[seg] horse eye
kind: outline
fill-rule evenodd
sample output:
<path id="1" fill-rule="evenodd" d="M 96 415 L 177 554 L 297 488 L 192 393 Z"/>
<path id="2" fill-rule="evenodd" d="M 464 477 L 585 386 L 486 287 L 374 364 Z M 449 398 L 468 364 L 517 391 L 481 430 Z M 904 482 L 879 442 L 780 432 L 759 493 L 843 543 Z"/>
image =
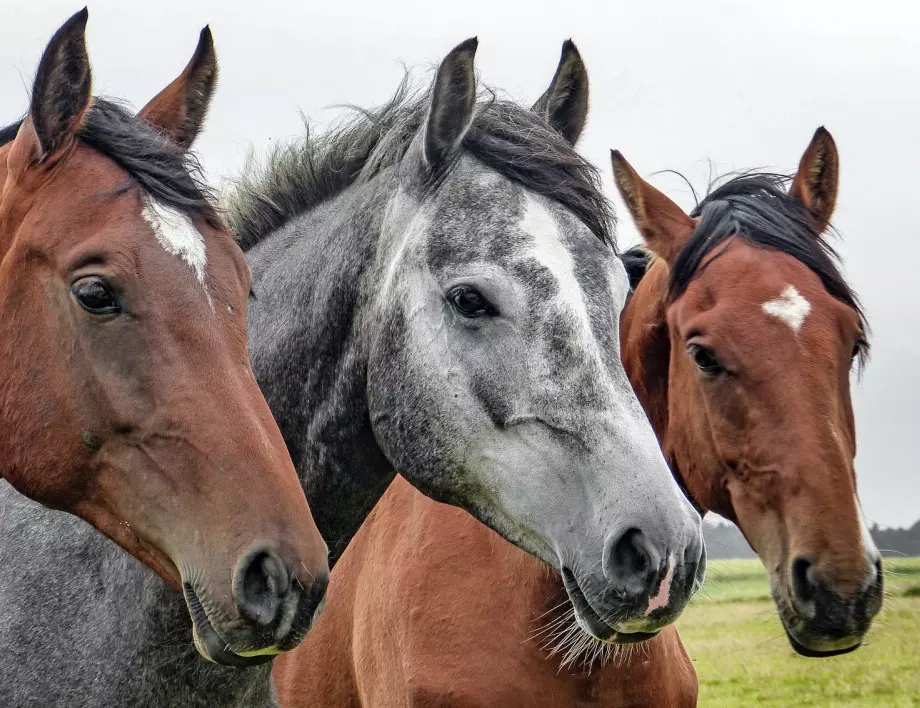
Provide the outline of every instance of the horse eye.
<path id="1" fill-rule="evenodd" d="M 712 350 L 697 344 L 689 344 L 688 350 L 695 363 L 701 372 L 709 376 L 715 376 L 724 373 L 725 369 L 716 357 Z"/>
<path id="2" fill-rule="evenodd" d="M 107 315 L 118 314 L 121 310 L 117 297 L 113 289 L 103 278 L 95 276 L 89 276 L 76 281 L 71 287 L 72 294 L 83 309 L 94 315 Z"/>
<path id="3" fill-rule="evenodd" d="M 495 310 L 478 290 L 468 285 L 460 285 L 451 289 L 447 294 L 447 299 L 458 312 L 465 317 L 469 318 L 473 318 L 496 314 Z"/>

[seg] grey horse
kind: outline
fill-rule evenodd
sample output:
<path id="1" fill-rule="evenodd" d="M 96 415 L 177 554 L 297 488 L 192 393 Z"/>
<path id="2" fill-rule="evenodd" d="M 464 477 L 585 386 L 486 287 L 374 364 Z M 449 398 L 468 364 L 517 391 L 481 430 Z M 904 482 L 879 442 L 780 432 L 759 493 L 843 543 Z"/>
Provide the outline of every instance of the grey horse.
<path id="1" fill-rule="evenodd" d="M 676 617 L 702 581 L 704 562 L 699 518 L 674 482 L 619 361 L 618 317 L 628 291 L 627 276 L 612 246 L 612 217 L 595 171 L 571 147 L 586 121 L 587 75 L 569 43 L 549 89 L 532 110 L 477 92 L 473 61 L 477 41 L 467 40 L 443 59 L 431 90 L 413 96 L 404 85 L 390 103 L 318 138 L 310 136 L 277 152 L 264 169 L 242 177 L 228 207 L 254 275 L 249 315 L 250 351 L 258 380 L 278 421 L 334 563 L 398 470 L 425 494 L 462 507 L 561 574 L 583 629 L 598 638 L 649 636 Z M 0 505 L 0 563 L 7 570 L 0 585 L 0 645 L 4 650 L 0 689 L 6 705 L 258 706 L 274 704 L 267 664 L 237 672 L 208 664 L 194 654 L 181 596 L 75 519 L 43 510 L 3 489 Z"/>

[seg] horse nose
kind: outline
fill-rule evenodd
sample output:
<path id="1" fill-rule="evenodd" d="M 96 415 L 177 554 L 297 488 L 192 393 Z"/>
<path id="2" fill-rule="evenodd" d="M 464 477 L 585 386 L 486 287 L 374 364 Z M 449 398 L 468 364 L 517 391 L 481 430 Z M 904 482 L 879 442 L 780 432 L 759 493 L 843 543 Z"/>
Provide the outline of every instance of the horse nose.
<path id="1" fill-rule="evenodd" d="M 247 626 L 239 628 L 248 636 L 245 642 L 255 648 L 272 647 L 280 652 L 294 647 L 301 641 L 323 607 L 328 583 L 328 571 L 321 574 L 307 573 L 309 580 L 302 579 L 295 567 L 285 562 L 272 545 L 259 544 L 251 548 L 237 563 L 232 584 L 232 596 L 241 617 Z"/>
<path id="2" fill-rule="evenodd" d="M 232 587 L 234 599 L 241 616 L 258 627 L 268 627 L 276 622 L 286 599 L 293 591 L 293 577 L 280 557 L 271 549 L 259 547 L 250 550 L 238 562 Z"/>
<path id="3" fill-rule="evenodd" d="M 610 535 L 605 545 L 602 568 L 611 588 L 627 602 L 641 606 L 648 600 L 647 613 L 670 605 L 672 600 L 681 605 L 702 585 L 705 569 L 705 552 L 701 533 L 697 531 L 685 539 L 682 547 L 675 548 L 669 545 L 655 533 L 631 525 L 622 532 Z"/>
<path id="4" fill-rule="evenodd" d="M 836 617 L 838 606 L 844 606 L 844 598 L 808 556 L 798 555 L 793 559 L 790 570 L 791 595 L 796 612 L 805 619 L 816 620 L 832 629 L 837 624 L 846 624 L 846 616 Z M 867 606 L 868 612 L 864 609 L 862 614 L 874 615 L 877 610 L 873 611 L 875 595 L 880 595 L 881 577 L 881 566 L 879 562 L 866 557 L 867 570 L 864 577 L 859 583 L 851 595 Z"/>
<path id="5" fill-rule="evenodd" d="M 813 563 L 807 558 L 800 556 L 794 559 L 791 566 L 791 582 L 792 596 L 797 612 L 808 619 L 814 619 L 816 612 L 816 603 L 818 592 L 818 585 L 816 581 L 816 575 Z"/>
<path id="6" fill-rule="evenodd" d="M 666 549 L 658 544 L 647 534 L 637 527 L 630 527 L 621 533 L 610 535 L 605 545 L 603 560 L 603 569 L 605 577 L 620 594 L 637 599 L 649 594 L 657 585 L 660 576 L 664 573 L 667 560 Z"/>

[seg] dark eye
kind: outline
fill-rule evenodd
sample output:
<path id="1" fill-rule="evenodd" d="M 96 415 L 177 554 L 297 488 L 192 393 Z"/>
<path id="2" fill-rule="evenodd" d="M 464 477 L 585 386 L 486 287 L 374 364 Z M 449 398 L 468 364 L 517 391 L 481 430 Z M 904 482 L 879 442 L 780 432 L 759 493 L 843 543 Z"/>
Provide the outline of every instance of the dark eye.
<path id="1" fill-rule="evenodd" d="M 95 276 L 89 276 L 76 281 L 71 287 L 73 295 L 82 308 L 93 315 L 110 315 L 119 313 L 121 309 L 114 291 L 110 285 L 103 278 Z"/>
<path id="2" fill-rule="evenodd" d="M 724 373 L 725 369 L 716 357 L 712 350 L 697 344 L 689 344 L 688 350 L 695 363 L 701 372 L 709 376 L 715 376 Z"/>
<path id="3" fill-rule="evenodd" d="M 447 299 L 459 313 L 465 317 L 472 318 L 496 314 L 495 310 L 478 290 L 468 285 L 462 285 L 452 288 L 447 294 Z"/>

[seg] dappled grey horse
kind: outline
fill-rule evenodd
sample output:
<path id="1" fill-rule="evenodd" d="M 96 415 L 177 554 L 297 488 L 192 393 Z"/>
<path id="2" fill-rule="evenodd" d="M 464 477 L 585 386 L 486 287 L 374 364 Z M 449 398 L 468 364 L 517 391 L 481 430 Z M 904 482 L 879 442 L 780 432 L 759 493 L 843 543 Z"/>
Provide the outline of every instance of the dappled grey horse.
<path id="1" fill-rule="evenodd" d="M 249 316 L 251 354 L 257 377 L 281 428 L 335 561 L 398 470 L 425 494 L 461 507 L 561 573 L 580 622 L 593 636 L 646 636 L 674 619 L 703 579 L 700 519 L 675 484 L 619 361 L 618 318 L 629 288 L 625 272 L 612 247 L 611 216 L 595 172 L 570 146 L 584 124 L 587 101 L 582 84 L 559 72 L 534 112 L 490 96 L 478 102 L 473 64 L 476 41 L 460 44 L 442 62 L 431 90 L 414 97 L 403 87 L 389 104 L 320 137 L 308 137 L 276 153 L 265 168 L 242 178 L 230 203 L 231 215 L 255 276 Z M 192 705 L 258 705 L 271 703 L 267 666 L 234 673 L 205 663 L 194 656 L 180 599 L 149 573 L 68 518 L 50 514 L 8 494 L 0 502 L 0 564 L 11 569 L 0 582 L 0 647 L 0 692 L 19 689 L 23 704 Z"/>

